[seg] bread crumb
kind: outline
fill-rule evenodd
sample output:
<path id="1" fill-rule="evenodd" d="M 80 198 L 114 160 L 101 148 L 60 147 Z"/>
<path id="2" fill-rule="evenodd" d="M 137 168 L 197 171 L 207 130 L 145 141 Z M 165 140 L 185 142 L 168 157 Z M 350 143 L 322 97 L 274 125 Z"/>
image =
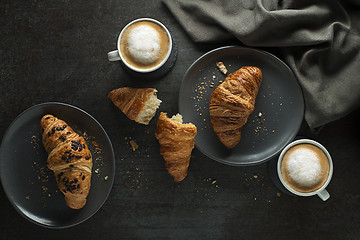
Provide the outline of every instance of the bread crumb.
<path id="1" fill-rule="evenodd" d="M 277 192 L 277 196 L 280 197 L 281 195 L 281 193 L 279 192 Z"/>
<path id="2" fill-rule="evenodd" d="M 103 151 L 102 150 L 96 141 L 93 141 L 91 142 L 94 148 L 94 152 L 95 154 L 99 154 Z"/>
<path id="3" fill-rule="evenodd" d="M 138 144 L 133 140 L 130 140 L 130 144 L 132 148 L 133 152 L 134 151 L 138 148 Z"/>
<path id="4" fill-rule="evenodd" d="M 84 130 L 83 135 L 84 139 L 87 140 L 89 139 L 88 136 L 87 132 L 85 131 Z"/>
<path id="5" fill-rule="evenodd" d="M 225 66 L 223 62 L 217 62 L 216 64 L 218 68 L 223 74 L 227 74 L 228 71 Z"/>

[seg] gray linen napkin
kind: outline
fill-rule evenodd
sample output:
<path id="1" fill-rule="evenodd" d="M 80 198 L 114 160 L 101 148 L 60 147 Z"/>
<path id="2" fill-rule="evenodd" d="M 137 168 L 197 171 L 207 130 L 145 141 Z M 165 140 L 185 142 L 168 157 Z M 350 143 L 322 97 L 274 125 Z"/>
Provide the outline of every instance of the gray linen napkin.
<path id="1" fill-rule="evenodd" d="M 166 0 L 163 1 L 195 42 L 220 42 L 235 37 L 247 46 L 260 47 L 277 47 L 282 58 L 290 67 L 298 79 L 303 90 L 305 101 L 305 120 L 312 129 L 341 118 L 359 106 L 360 102 L 360 34 L 351 28 L 351 21 L 345 10 L 337 1 L 277 0 Z"/>

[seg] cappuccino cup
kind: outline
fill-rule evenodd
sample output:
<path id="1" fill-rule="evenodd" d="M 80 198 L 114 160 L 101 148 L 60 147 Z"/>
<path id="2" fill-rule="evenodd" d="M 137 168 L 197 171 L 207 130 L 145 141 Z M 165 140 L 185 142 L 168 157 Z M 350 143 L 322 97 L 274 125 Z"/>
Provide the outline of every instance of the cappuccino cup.
<path id="1" fill-rule="evenodd" d="M 138 73 L 149 73 L 155 71 L 165 64 L 167 60 L 168 60 L 172 50 L 172 38 L 167 28 L 160 22 L 154 19 L 148 18 L 140 18 L 128 23 L 122 30 L 119 35 L 117 42 L 117 49 L 108 53 L 108 57 L 109 61 L 122 61 L 125 66 L 126 67 Z"/>
<path id="2" fill-rule="evenodd" d="M 277 166 L 277 170 L 278 176 L 283 186 L 290 192 L 298 196 L 309 196 L 318 195 L 324 202 L 331 196 L 326 189 L 332 177 L 333 171 L 333 165 L 331 157 L 329 153 L 324 146 L 317 142 L 309 139 L 301 139 L 293 142 L 286 146 L 282 151 L 278 159 Z"/>

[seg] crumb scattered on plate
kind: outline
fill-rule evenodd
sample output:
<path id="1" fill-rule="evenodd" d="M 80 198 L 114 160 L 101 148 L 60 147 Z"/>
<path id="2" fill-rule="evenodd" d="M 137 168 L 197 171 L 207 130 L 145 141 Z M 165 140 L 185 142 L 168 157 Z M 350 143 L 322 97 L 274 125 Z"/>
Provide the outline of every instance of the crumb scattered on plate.
<path id="1" fill-rule="evenodd" d="M 227 74 L 228 71 L 223 62 L 217 62 L 216 64 L 218 68 L 223 74 Z"/>

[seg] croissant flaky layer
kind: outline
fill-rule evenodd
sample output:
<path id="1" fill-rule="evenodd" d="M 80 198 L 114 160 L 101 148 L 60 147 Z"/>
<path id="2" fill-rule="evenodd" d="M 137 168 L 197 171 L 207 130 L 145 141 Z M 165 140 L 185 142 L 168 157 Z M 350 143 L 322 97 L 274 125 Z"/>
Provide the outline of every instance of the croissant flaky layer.
<path id="1" fill-rule="evenodd" d="M 210 97 L 209 108 L 211 124 L 220 141 L 229 149 L 234 148 L 239 142 L 241 138 L 241 131 L 249 116 L 254 111 L 255 100 L 259 90 L 262 79 L 262 72 L 259 67 L 245 66 L 235 72 L 228 75 L 223 83 L 216 88 Z"/>
<path id="2" fill-rule="evenodd" d="M 64 194 L 65 200 L 68 206 L 74 209 L 81 209 L 86 203 L 86 198 L 89 192 L 91 183 L 92 157 L 91 153 L 84 138 L 79 135 L 65 122 L 49 114 L 43 116 L 40 123 L 42 135 L 42 142 L 48 154 L 47 164 L 48 168 L 54 172 L 59 189 Z"/>
<path id="3" fill-rule="evenodd" d="M 161 102 L 156 96 L 157 90 L 153 88 L 140 88 L 122 87 L 111 91 L 108 96 L 117 107 L 130 119 L 142 124 L 148 125 L 150 121 L 154 116 Z"/>
<path id="4" fill-rule="evenodd" d="M 197 133 L 197 129 L 196 126 L 190 123 L 188 124 L 183 124 L 181 115 L 179 114 L 170 118 L 167 117 L 166 113 L 161 112 L 158 120 L 155 135 L 159 141 L 160 147 L 160 153 L 163 157 L 165 161 L 165 166 L 169 173 L 169 174 L 173 176 L 175 182 L 179 182 L 183 180 L 187 175 L 192 150 L 194 147 L 195 137 Z"/>

